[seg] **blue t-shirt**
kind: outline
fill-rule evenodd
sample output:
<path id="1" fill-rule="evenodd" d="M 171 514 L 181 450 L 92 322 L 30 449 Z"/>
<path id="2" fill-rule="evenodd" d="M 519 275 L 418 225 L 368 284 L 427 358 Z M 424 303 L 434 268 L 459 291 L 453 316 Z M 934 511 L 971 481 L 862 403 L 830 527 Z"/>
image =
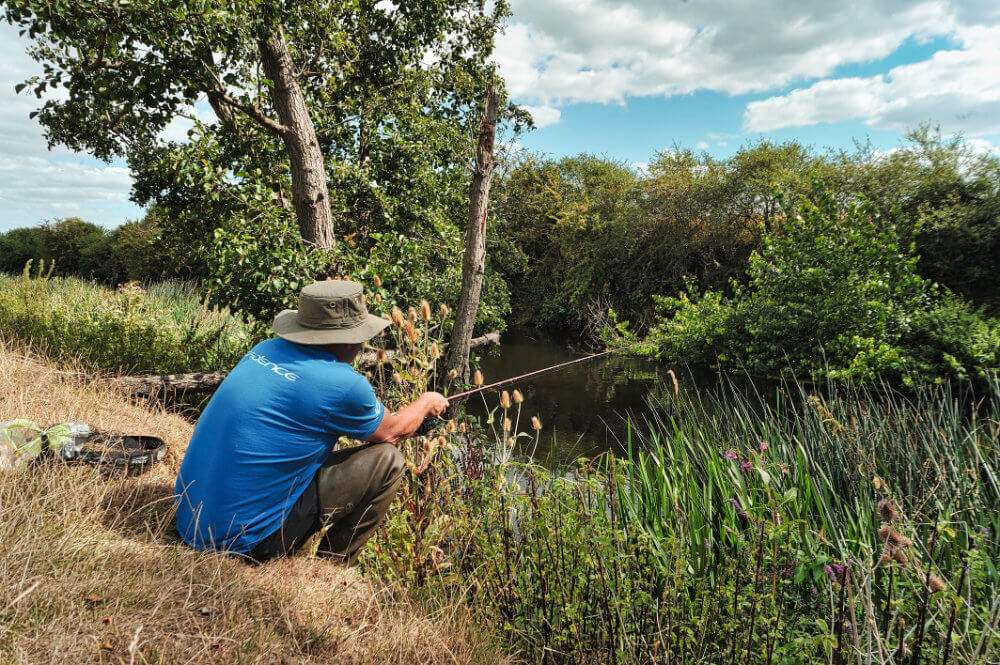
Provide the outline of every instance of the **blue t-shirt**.
<path id="1" fill-rule="evenodd" d="M 246 552 L 280 528 L 291 506 L 298 500 L 341 436 L 363 440 L 373 435 L 385 412 L 366 379 L 327 351 L 274 338 L 257 344 L 237 365 L 218 388 L 199 419 L 181 465 L 175 487 L 177 526 L 184 541 L 197 548 L 220 551 Z"/>

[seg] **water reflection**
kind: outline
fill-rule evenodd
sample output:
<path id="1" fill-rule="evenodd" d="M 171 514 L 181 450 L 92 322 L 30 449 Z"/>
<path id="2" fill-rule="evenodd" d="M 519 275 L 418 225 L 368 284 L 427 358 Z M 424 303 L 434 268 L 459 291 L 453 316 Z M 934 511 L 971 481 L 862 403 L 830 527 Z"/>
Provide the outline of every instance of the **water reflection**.
<path id="1" fill-rule="evenodd" d="M 643 415 L 646 409 L 646 397 L 666 375 L 666 368 L 650 361 L 623 355 L 612 355 L 580 363 L 519 382 L 507 388 L 520 390 L 526 398 L 522 406 L 521 429 L 530 431 L 530 417 L 536 414 L 544 424 L 534 459 L 551 463 L 565 462 L 581 456 L 591 457 L 608 450 L 622 451 L 626 433 L 626 414 Z M 585 354 L 572 352 L 558 342 L 535 331 L 518 330 L 505 333 L 498 351 L 483 357 L 480 366 L 487 384 L 578 358 Z M 466 405 L 469 414 L 484 418 L 500 404 L 497 390 L 472 397 Z M 534 445 L 533 441 L 520 444 L 520 454 L 530 454 Z"/>

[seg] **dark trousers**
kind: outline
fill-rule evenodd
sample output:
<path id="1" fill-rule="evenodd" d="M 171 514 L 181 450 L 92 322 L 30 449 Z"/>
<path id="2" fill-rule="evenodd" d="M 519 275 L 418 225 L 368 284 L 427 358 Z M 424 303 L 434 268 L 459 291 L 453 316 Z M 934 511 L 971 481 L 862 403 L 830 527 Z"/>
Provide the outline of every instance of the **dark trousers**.
<path id="1" fill-rule="evenodd" d="M 402 479 L 405 463 L 398 449 L 391 444 L 379 443 L 344 449 L 331 453 L 302 495 L 290 509 L 281 528 L 263 540 L 249 552 L 249 557 L 258 562 L 285 555 L 300 547 L 317 532 L 328 526 L 319 545 L 319 553 L 332 557 L 349 565 L 355 562 L 360 551 L 385 516 Z"/>

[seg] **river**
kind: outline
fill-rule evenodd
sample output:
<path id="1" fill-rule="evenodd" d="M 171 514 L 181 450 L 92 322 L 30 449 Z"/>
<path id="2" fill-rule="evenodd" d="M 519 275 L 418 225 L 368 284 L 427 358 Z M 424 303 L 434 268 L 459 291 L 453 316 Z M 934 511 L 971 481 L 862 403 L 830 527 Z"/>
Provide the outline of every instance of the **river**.
<path id="1" fill-rule="evenodd" d="M 532 432 L 530 418 L 537 415 L 544 426 L 537 441 L 522 439 L 516 452 L 550 464 L 565 463 L 581 456 L 591 457 L 608 450 L 622 452 L 627 432 L 626 415 L 631 414 L 641 418 L 647 408 L 647 396 L 661 384 L 661 379 L 669 380 L 666 368 L 657 363 L 623 354 L 615 354 L 579 363 L 515 383 L 506 389 L 519 389 L 525 398 L 521 407 L 520 430 Z M 483 354 L 479 365 L 487 384 L 582 357 L 587 354 L 572 351 L 558 341 L 535 330 L 513 330 L 503 334 L 499 348 Z M 471 397 L 465 408 L 472 415 L 486 419 L 490 410 L 499 407 L 499 391 L 488 391 Z M 516 414 L 516 404 L 510 412 Z"/>

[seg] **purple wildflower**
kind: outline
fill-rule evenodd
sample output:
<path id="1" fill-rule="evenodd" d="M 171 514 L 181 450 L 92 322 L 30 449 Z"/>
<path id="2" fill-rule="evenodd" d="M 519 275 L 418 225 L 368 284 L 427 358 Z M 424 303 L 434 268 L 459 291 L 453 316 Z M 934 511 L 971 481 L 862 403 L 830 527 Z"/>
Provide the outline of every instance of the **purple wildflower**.
<path id="1" fill-rule="evenodd" d="M 709 540 L 707 537 L 704 541 L 704 546 L 706 550 L 709 550 L 710 549 L 710 545 Z"/>
<path id="2" fill-rule="evenodd" d="M 724 458 L 728 460 L 738 460 L 738 455 L 737 450 L 733 448 L 728 450 L 724 454 Z"/>
<path id="3" fill-rule="evenodd" d="M 853 632 L 853 627 L 851 623 L 852 622 L 846 621 L 848 622 L 844 622 L 843 628 L 844 632 L 849 633 Z"/>
<path id="4" fill-rule="evenodd" d="M 748 461 L 744 461 L 740 463 L 740 468 L 745 471 L 753 468 L 753 464 Z"/>
<path id="5" fill-rule="evenodd" d="M 759 446 L 760 450 L 765 452 L 768 448 L 768 442 L 764 441 L 760 441 Z"/>

